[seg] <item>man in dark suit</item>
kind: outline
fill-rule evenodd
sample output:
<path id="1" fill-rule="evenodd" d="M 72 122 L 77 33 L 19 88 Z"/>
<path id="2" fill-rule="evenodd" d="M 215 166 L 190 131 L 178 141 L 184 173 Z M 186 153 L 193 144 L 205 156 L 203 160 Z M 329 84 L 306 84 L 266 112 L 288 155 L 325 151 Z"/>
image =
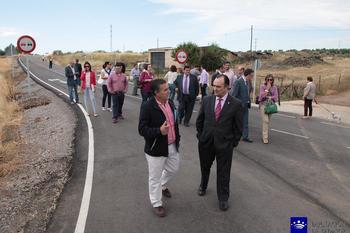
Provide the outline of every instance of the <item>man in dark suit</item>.
<path id="1" fill-rule="evenodd" d="M 250 90 L 250 84 L 252 79 L 254 75 L 254 71 L 253 70 L 248 68 L 244 72 L 244 76 L 243 74 L 240 78 L 236 80 L 232 94 L 232 95 L 240 100 L 241 100 L 243 108 L 244 113 L 243 116 L 243 141 L 251 143 L 252 142 L 254 142 L 248 137 L 249 135 L 249 129 L 248 125 L 249 115 L 249 108 L 251 107 Z"/>
<path id="2" fill-rule="evenodd" d="M 180 104 L 179 107 L 179 122 L 181 125 L 183 117 L 184 119 L 184 125 L 189 128 L 189 122 L 192 115 L 193 110 L 196 98 L 198 96 L 199 92 L 199 83 L 197 77 L 191 74 L 190 73 L 190 67 L 185 65 L 184 70 L 184 74 L 179 75 L 175 81 L 174 82 L 178 91 L 178 99 Z"/>
<path id="3" fill-rule="evenodd" d="M 82 66 L 79 62 L 79 59 L 76 59 L 74 66 L 75 73 L 76 77 L 76 82 L 79 87 L 81 84 L 81 83 L 80 79 L 82 70 Z"/>
<path id="4" fill-rule="evenodd" d="M 241 102 L 228 94 L 229 88 L 229 78 L 225 75 L 219 75 L 213 82 L 214 95 L 205 97 L 202 103 L 196 123 L 201 173 L 201 182 L 198 191 L 198 196 L 205 196 L 210 174 L 210 169 L 215 157 L 217 162 L 217 194 L 219 202 L 219 208 L 224 211 L 228 210 L 229 187 L 233 148 L 237 146 L 241 137 L 242 129 L 243 108 Z"/>
<path id="5" fill-rule="evenodd" d="M 67 78 L 68 92 L 71 104 L 75 104 L 73 100 L 75 95 L 75 100 L 77 104 L 79 102 L 79 98 L 77 90 L 77 86 L 75 73 L 76 73 L 74 69 L 74 63 L 72 60 L 69 65 L 66 67 L 65 68 L 65 75 Z"/>

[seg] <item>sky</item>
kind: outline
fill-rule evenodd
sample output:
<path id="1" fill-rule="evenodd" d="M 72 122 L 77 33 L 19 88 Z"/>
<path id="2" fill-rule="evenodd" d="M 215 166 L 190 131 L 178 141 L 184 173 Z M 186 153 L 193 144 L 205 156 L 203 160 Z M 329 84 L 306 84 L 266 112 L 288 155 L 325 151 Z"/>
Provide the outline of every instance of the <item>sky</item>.
<path id="1" fill-rule="evenodd" d="M 215 43 L 224 48 L 234 51 L 246 51 L 250 49 L 251 25 L 253 25 L 253 49 L 262 50 L 332 48 L 350 48 L 350 0 L 240 0 L 129 0 L 116 1 L 108 0 L 77 0 L 41 1 L 37 0 L 27 1 L 1 0 L 0 27 L 0 50 L 12 43 L 16 44 L 17 39 L 22 35 L 31 35 L 36 41 L 37 46 L 34 53 L 43 54 L 58 50 L 65 52 L 83 51 L 87 52 L 99 50 L 110 51 L 110 25 L 112 25 L 112 50 L 143 52 L 155 47 L 175 47 L 181 43 L 191 41 L 200 46 L 204 46 Z"/>

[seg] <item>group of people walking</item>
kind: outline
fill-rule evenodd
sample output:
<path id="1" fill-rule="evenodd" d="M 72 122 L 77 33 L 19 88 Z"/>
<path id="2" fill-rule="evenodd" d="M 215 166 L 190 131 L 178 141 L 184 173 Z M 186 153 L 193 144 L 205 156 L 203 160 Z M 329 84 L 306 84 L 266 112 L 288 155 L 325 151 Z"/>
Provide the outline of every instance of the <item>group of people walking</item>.
<path id="1" fill-rule="evenodd" d="M 169 71 L 163 79 L 152 79 L 149 83 L 147 99 L 141 107 L 138 130 L 140 135 L 144 137 L 145 141 L 144 151 L 148 166 L 149 176 L 149 197 L 155 214 L 160 217 L 164 217 L 166 213 L 161 197 L 172 198 L 168 185 L 179 169 L 181 157 L 179 149 L 180 136 L 179 125 L 189 126 L 194 105 L 200 90 L 202 94 L 201 106 L 195 123 L 197 134 L 201 177 L 197 192 L 198 196 L 205 196 L 212 165 L 215 159 L 217 163 L 217 194 L 220 210 L 225 211 L 229 208 L 228 200 L 230 192 L 229 185 L 233 150 L 238 144 L 241 139 L 246 142 L 253 142 L 248 136 L 248 113 L 251 106 L 250 92 L 251 88 L 250 84 L 254 74 L 252 69 L 240 67 L 237 76 L 231 69 L 227 69 L 228 63 L 224 63 L 212 77 L 211 84 L 213 90 L 212 95 L 206 96 L 207 88 L 209 81 L 209 75 L 203 67 L 196 67 L 191 70 L 189 66 L 184 66 L 182 72 L 176 73 L 176 66 L 171 66 Z M 265 101 L 276 102 L 278 99 L 277 90 L 274 84 L 273 75 L 268 75 L 260 89 L 259 100 L 259 105 L 263 121 L 263 142 L 268 144 L 268 126 L 271 115 L 264 112 Z M 174 102 L 175 92 L 179 101 L 178 112 L 175 106 Z"/>
<path id="2" fill-rule="evenodd" d="M 113 70 L 111 62 L 105 62 L 102 67 L 101 74 L 98 81 L 102 86 L 103 97 L 102 98 L 102 111 L 108 111 L 112 112 L 112 122 L 116 123 L 124 118 L 122 111 L 125 95 L 128 89 L 128 82 L 127 77 L 125 74 L 125 64 L 120 62 L 116 63 Z M 97 80 L 95 72 L 91 70 L 91 65 L 89 62 L 85 62 L 82 69 L 81 65 L 77 59 L 75 63 L 72 61 L 65 69 L 65 76 L 67 77 L 68 93 L 71 104 L 79 103 L 79 90 L 81 87 L 81 91 L 84 97 L 84 106 L 88 115 L 98 116 L 96 106 L 96 100 L 95 95 Z M 92 113 L 90 113 L 89 107 L 89 103 L 91 103 L 92 109 Z M 107 102 L 107 109 L 106 106 L 106 100 Z"/>
<path id="3" fill-rule="evenodd" d="M 212 164 L 216 159 L 217 167 L 217 194 L 220 210 L 225 211 L 229 208 L 228 200 L 230 195 L 230 177 L 233 149 L 242 141 L 252 143 L 253 141 L 249 136 L 249 110 L 251 106 L 251 82 L 254 75 L 254 70 L 240 66 L 236 73 L 231 69 L 229 63 L 225 61 L 211 77 L 212 94 L 208 96 L 207 91 L 210 81 L 209 74 L 203 67 L 197 66 L 192 69 L 186 65 L 180 70 L 175 66 L 171 66 L 164 78 L 155 78 L 150 64 L 144 64 L 141 72 L 135 63 L 130 74 L 134 84 L 132 94 L 137 95 L 140 87 L 142 100 L 138 128 L 138 133 L 145 138 L 144 152 L 148 167 L 148 173 L 149 197 L 155 214 L 160 217 L 164 217 L 166 213 L 161 197 L 172 198 L 168 185 L 179 170 L 181 157 L 179 149 L 180 141 L 180 135 L 179 124 L 189 128 L 193 109 L 199 93 L 202 95 L 200 109 L 195 124 L 201 175 L 197 192 L 198 196 L 205 196 L 207 188 Z M 111 62 L 105 62 L 98 82 L 102 85 L 102 111 L 112 111 L 112 122 L 116 123 L 124 118 L 122 110 L 126 93 L 128 89 L 128 83 L 124 64 L 117 62 L 113 68 Z M 91 69 L 90 62 L 85 62 L 82 70 L 77 59 L 76 63 L 72 62 L 65 69 L 70 99 L 72 104 L 80 102 L 76 86 L 81 85 L 81 89 L 84 96 L 84 105 L 86 110 L 90 115 L 88 104 L 90 99 L 94 116 L 98 116 L 96 109 L 96 102 L 94 94 L 96 89 L 96 75 Z M 278 91 L 272 74 L 268 74 L 260 88 L 257 100 L 262 121 L 262 140 L 264 144 L 269 144 L 269 126 L 272 112 L 265 111 L 269 102 L 275 104 L 278 100 Z M 314 86 L 309 82 L 304 94 L 306 108 L 310 109 L 310 116 L 312 112 L 309 99 L 314 98 Z M 175 102 L 175 95 L 179 103 L 177 108 Z"/>

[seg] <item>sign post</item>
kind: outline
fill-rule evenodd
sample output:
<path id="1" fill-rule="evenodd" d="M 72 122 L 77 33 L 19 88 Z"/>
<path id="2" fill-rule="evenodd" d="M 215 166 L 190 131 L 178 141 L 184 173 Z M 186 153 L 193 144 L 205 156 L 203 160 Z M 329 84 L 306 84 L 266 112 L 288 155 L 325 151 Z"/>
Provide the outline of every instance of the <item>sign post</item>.
<path id="1" fill-rule="evenodd" d="M 256 80 L 257 70 L 261 68 L 261 61 L 259 59 L 255 59 L 254 66 L 254 73 L 253 88 L 253 100 L 255 103 L 256 95 Z"/>
<path id="2" fill-rule="evenodd" d="M 182 49 L 181 49 L 176 52 L 176 56 L 175 57 L 177 62 L 181 64 L 185 64 L 187 62 L 188 58 L 188 54 Z"/>
<path id="3" fill-rule="evenodd" d="M 20 52 L 26 54 L 30 54 L 30 53 L 34 51 L 36 47 L 36 43 L 34 39 L 30 36 L 26 35 L 24 35 L 17 39 L 17 47 Z M 27 71 L 28 87 L 30 91 L 30 85 L 29 62 L 29 56 L 27 55 L 26 58 L 26 69 Z"/>

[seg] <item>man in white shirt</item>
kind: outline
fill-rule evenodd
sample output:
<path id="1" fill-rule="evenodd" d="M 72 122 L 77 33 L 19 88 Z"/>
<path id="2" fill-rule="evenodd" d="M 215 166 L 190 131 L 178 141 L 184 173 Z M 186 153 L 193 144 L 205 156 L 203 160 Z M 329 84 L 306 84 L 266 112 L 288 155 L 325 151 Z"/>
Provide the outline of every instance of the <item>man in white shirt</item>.
<path id="1" fill-rule="evenodd" d="M 199 82 L 202 98 L 203 101 L 203 98 L 207 95 L 206 90 L 208 85 L 209 79 L 209 74 L 202 66 L 201 69 L 201 73 L 199 77 Z"/>

